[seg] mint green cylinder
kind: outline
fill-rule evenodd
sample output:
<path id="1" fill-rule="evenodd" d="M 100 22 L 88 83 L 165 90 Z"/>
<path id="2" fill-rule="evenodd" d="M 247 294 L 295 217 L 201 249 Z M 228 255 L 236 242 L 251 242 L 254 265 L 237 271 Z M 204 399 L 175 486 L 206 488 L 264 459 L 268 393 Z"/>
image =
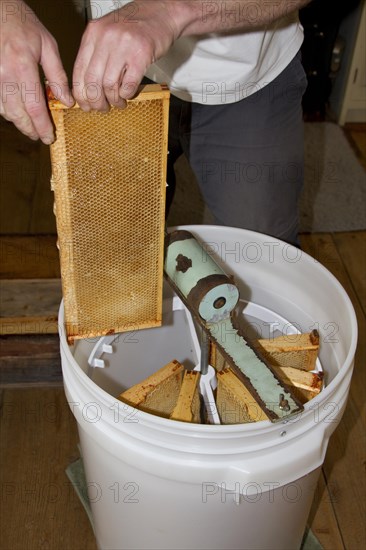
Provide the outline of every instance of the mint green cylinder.
<path id="1" fill-rule="evenodd" d="M 235 307 L 239 299 L 239 291 L 234 283 L 195 238 L 189 231 L 176 231 L 169 234 L 166 238 L 165 267 L 165 273 L 177 291 L 184 299 L 189 307 L 207 323 L 214 323 L 219 322 L 227 318 Z"/>

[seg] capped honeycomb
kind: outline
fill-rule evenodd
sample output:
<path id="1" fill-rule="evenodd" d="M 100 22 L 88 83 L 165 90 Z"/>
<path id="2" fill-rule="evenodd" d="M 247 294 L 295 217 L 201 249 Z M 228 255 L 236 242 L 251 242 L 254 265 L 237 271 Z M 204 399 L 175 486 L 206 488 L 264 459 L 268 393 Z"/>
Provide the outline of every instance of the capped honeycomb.
<path id="1" fill-rule="evenodd" d="M 126 109 L 111 108 L 108 113 L 84 112 L 76 106 L 70 109 L 63 107 L 58 101 L 49 99 L 50 110 L 56 127 L 57 139 L 51 147 L 52 177 L 59 248 L 67 336 L 70 342 L 75 338 L 85 338 L 161 325 L 166 172 L 169 91 L 158 85 L 144 86 L 136 98 L 128 102 Z"/>

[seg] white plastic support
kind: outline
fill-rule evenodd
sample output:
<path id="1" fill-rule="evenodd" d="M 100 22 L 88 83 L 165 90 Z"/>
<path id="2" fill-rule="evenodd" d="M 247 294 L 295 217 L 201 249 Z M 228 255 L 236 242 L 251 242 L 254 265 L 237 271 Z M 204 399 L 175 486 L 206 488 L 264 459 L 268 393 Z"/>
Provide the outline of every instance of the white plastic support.
<path id="1" fill-rule="evenodd" d="M 207 417 L 207 423 L 212 424 L 220 425 L 221 423 L 217 409 L 213 391 L 217 387 L 216 373 L 215 369 L 209 364 L 207 374 L 201 375 L 200 384 L 200 389 L 203 399 L 205 406 Z M 195 370 L 200 371 L 200 364 L 195 367 L 194 371 Z"/>
<path id="2" fill-rule="evenodd" d="M 103 353 L 112 354 L 114 350 L 112 344 L 119 335 L 114 333 L 113 335 L 109 335 L 101 337 L 95 345 L 92 350 L 89 356 L 88 361 L 88 366 L 95 368 L 105 368 L 105 362 L 102 358 Z"/>

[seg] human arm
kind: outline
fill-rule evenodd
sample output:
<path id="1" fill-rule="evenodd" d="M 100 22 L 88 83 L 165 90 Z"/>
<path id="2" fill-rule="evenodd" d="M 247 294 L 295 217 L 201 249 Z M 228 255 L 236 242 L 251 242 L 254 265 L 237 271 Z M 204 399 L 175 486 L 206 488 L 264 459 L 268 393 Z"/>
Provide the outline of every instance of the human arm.
<path id="1" fill-rule="evenodd" d="M 73 105 L 74 101 L 69 90 L 66 74 L 62 65 L 56 41 L 39 20 L 31 9 L 21 0 L 0 0 L 1 20 L 0 46 L 1 50 L 0 72 L 1 86 L 0 113 L 6 120 L 10 121 L 24 134 L 34 140 L 40 139 L 47 144 L 51 143 L 54 139 L 53 125 L 50 119 L 39 74 L 40 64 L 55 96 L 63 103 L 68 106 Z"/>
<path id="2" fill-rule="evenodd" d="M 90 22 L 84 34 L 74 68 L 73 83 L 73 93 L 82 108 L 86 110 L 92 109 L 107 110 L 110 105 L 123 106 L 124 100 L 133 97 L 141 80 L 150 64 L 166 54 L 177 39 L 186 36 L 233 31 L 246 31 L 260 28 L 297 10 L 309 2 L 309 0 L 280 0 L 273 2 L 266 0 L 228 0 L 222 1 L 178 0 L 136 0 L 123 7 L 99 19 Z"/>

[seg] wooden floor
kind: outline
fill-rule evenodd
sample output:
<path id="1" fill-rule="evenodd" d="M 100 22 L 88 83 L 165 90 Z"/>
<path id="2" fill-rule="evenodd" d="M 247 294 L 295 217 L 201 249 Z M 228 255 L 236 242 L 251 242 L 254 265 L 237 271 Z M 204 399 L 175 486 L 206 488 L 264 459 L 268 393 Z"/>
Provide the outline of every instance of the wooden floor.
<path id="1" fill-rule="evenodd" d="M 65 469 L 78 455 L 78 438 L 75 422 L 67 404 L 61 383 L 57 345 L 51 330 L 39 344 L 25 334 L 2 337 L 0 354 L 1 396 L 1 515 L 0 550 L 96 550 L 94 536 L 87 517 L 65 473 Z M 336 276 L 347 292 L 355 308 L 360 334 L 348 404 L 341 422 L 330 440 L 309 520 L 309 524 L 325 550 L 362 550 L 366 547 L 365 524 L 365 425 L 366 305 L 366 231 L 346 233 L 301 235 L 302 248 L 324 265 Z M 1 279 L 50 279 L 58 281 L 59 270 L 54 236 L 19 237 L 2 235 L 0 239 Z M 49 354 L 38 359 L 39 347 L 45 343 Z M 13 317 L 27 317 L 27 311 L 18 311 L 14 308 Z M 50 323 L 58 312 L 50 313 Z"/>
<path id="2" fill-rule="evenodd" d="M 366 123 L 347 123 L 344 128 L 345 133 L 359 160 L 366 170 Z"/>

